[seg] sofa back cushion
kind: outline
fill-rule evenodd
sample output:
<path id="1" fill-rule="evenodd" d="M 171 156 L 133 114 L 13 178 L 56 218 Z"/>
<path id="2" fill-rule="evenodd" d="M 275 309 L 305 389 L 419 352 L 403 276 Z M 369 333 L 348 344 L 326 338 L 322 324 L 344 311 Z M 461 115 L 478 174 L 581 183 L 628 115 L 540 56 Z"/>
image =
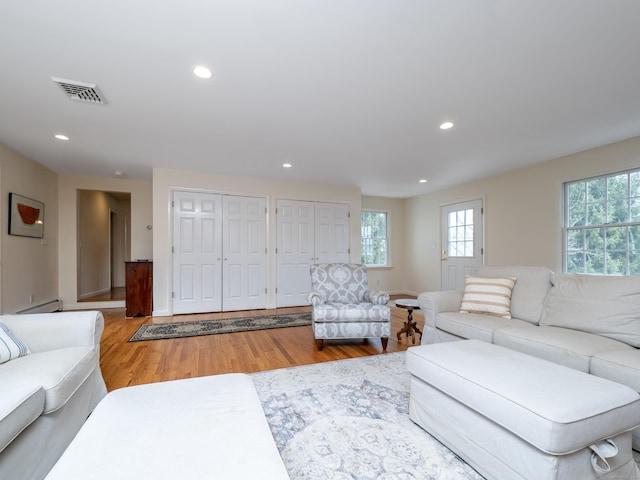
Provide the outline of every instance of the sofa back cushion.
<path id="1" fill-rule="evenodd" d="M 511 301 L 511 317 L 526 321 L 534 324 L 538 324 L 541 317 L 544 300 L 551 287 L 551 278 L 554 272 L 547 267 L 533 266 L 489 266 L 485 265 L 476 269 L 475 275 L 481 277 L 515 277 L 516 281 L 512 292 Z"/>
<path id="2" fill-rule="evenodd" d="M 562 273 L 554 275 L 552 279 L 553 286 L 546 299 L 540 324 L 573 329 L 608 337 L 640 348 L 640 277 L 629 277 L 600 276 Z"/>

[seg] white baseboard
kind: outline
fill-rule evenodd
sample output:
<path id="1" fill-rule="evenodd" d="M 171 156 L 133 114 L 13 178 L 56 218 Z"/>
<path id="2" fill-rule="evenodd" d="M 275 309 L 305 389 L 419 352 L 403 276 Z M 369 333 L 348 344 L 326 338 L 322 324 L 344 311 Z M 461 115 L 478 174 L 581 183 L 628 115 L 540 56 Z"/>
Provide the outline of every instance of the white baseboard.
<path id="1" fill-rule="evenodd" d="M 108 288 L 105 288 L 91 292 L 85 293 L 80 295 L 78 299 L 83 299 L 103 294 L 108 293 L 112 290 L 109 286 Z"/>
<path id="2" fill-rule="evenodd" d="M 39 305 L 27 308 L 17 312 L 19 314 L 44 313 L 49 313 L 63 310 L 62 309 L 62 302 L 57 299 Z"/>
<path id="3" fill-rule="evenodd" d="M 102 309 L 117 308 L 121 308 L 125 307 L 125 301 L 101 301 L 99 302 L 80 302 L 69 304 L 65 304 L 64 309 L 68 311 L 73 310 L 89 310 Z"/>

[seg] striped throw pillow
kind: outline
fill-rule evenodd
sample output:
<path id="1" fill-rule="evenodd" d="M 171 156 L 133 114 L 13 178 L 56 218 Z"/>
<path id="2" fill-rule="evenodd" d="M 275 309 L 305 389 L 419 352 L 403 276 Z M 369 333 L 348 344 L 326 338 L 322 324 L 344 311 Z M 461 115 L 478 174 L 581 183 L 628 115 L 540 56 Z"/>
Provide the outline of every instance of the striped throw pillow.
<path id="1" fill-rule="evenodd" d="M 510 308 L 512 291 L 516 281 L 516 277 L 492 278 L 488 278 L 469 276 L 465 276 L 465 288 L 460 310 L 461 313 L 481 313 L 488 314 L 510 319 L 511 315 Z"/>
<path id="2" fill-rule="evenodd" d="M 19 357 L 25 356 L 30 353 L 30 352 L 26 344 L 16 337 L 14 333 L 10 330 L 8 326 L 0 322 L 0 364 Z"/>

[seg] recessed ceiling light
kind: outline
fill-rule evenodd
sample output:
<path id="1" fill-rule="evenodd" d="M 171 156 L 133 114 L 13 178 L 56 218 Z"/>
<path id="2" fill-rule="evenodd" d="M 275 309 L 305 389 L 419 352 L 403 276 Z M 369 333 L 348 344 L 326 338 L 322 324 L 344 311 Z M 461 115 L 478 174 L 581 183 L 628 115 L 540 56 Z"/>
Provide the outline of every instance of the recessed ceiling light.
<path id="1" fill-rule="evenodd" d="M 121 170 L 116 170 L 114 173 L 115 176 L 123 176 L 125 175 L 124 172 L 120 171 Z"/>
<path id="2" fill-rule="evenodd" d="M 292 164 L 288 163 L 284 163 L 281 165 L 285 168 L 291 168 L 292 166 Z"/>
<path id="3" fill-rule="evenodd" d="M 427 183 L 428 180 L 426 179 L 421 179 L 420 178 L 419 183 Z"/>
<path id="4" fill-rule="evenodd" d="M 455 125 L 451 122 L 447 122 L 449 121 L 445 122 L 440 125 L 440 129 L 445 130 L 447 130 L 453 127 Z"/>
<path id="5" fill-rule="evenodd" d="M 63 141 L 67 141 L 71 139 L 67 136 L 62 134 L 55 134 L 54 137 L 59 140 Z"/>
<path id="6" fill-rule="evenodd" d="M 193 68 L 193 73 L 198 77 L 204 79 L 208 79 L 212 77 L 212 73 L 210 69 L 206 67 L 201 65 L 198 65 Z"/>

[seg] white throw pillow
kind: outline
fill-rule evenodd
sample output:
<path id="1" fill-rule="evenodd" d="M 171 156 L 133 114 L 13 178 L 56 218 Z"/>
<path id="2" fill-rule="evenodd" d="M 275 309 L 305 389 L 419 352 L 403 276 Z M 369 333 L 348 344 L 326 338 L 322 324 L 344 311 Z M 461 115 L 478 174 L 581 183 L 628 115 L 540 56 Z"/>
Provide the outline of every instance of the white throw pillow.
<path id="1" fill-rule="evenodd" d="M 1 322 L 0 323 L 0 364 L 4 363 L 13 359 L 27 355 L 31 353 L 27 345 L 15 336 L 15 334 L 10 330 L 8 326 Z"/>
<path id="2" fill-rule="evenodd" d="M 511 317 L 511 299 L 512 291 L 516 281 L 515 277 L 490 278 L 470 276 L 465 276 L 465 288 L 460 310 L 461 313 L 483 313 L 510 319 Z"/>

